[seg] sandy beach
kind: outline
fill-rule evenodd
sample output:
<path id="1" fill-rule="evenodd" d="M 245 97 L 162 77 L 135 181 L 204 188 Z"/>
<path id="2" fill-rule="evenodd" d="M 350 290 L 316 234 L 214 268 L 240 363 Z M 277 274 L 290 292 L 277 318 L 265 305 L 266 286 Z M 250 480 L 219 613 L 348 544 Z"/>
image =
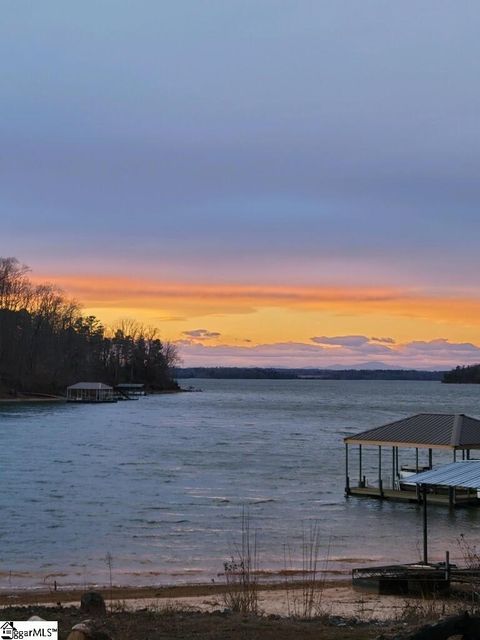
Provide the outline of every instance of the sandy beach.
<path id="1" fill-rule="evenodd" d="M 355 590 L 349 580 L 327 582 L 316 590 L 312 612 L 316 615 L 352 619 L 362 622 L 381 621 L 396 621 L 402 618 L 408 610 L 425 606 L 425 601 L 420 598 L 381 595 Z M 146 609 L 159 610 L 169 607 L 180 610 L 210 613 L 227 608 L 225 597 L 225 585 L 221 584 L 132 588 L 126 587 L 105 587 L 98 589 L 107 603 L 107 608 L 127 610 L 132 612 Z M 280 583 L 260 586 L 258 596 L 259 610 L 263 616 L 301 617 L 303 590 L 299 583 L 288 585 Z M 36 605 L 49 606 L 68 605 L 79 606 L 83 589 L 56 590 L 40 591 L 26 590 L 13 593 L 0 593 L 0 607 Z M 443 613 L 456 609 L 453 601 L 435 599 L 435 609 Z"/>

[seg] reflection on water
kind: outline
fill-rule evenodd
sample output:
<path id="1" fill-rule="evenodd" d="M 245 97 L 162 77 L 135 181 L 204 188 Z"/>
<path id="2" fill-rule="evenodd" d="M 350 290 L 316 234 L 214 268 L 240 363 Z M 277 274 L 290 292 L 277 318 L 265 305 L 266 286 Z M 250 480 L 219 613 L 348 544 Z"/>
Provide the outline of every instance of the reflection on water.
<path id="1" fill-rule="evenodd" d="M 344 498 L 344 436 L 416 412 L 463 412 L 478 417 L 478 387 L 424 382 L 358 381 L 193 381 L 205 392 L 146 397 L 137 402 L 100 405 L 0 405 L 0 464 L 2 484 L 0 534 L 0 586 L 6 588 L 47 583 L 55 573 L 60 584 L 107 583 L 106 553 L 110 551 L 117 583 L 144 584 L 216 579 L 239 537 L 243 505 L 247 505 L 258 534 L 261 567 L 267 571 L 283 570 L 286 543 L 300 561 L 302 530 L 318 520 L 325 554 L 330 542 L 330 569 L 350 570 L 352 563 L 417 560 L 421 552 L 421 514 L 417 506 Z M 480 510 L 464 509 L 452 513 L 441 507 L 430 508 L 430 553 L 440 559 L 448 547 L 453 557 L 459 554 L 456 538 L 462 532 L 474 539 L 479 526 Z M 363 474 L 376 478 L 377 450 L 364 449 Z M 386 450 L 383 463 L 387 475 L 391 457 Z M 354 478 L 356 459 L 352 449 L 351 474 Z M 401 462 L 407 460 L 411 452 L 401 452 Z M 433 453 L 438 463 L 446 456 Z"/>

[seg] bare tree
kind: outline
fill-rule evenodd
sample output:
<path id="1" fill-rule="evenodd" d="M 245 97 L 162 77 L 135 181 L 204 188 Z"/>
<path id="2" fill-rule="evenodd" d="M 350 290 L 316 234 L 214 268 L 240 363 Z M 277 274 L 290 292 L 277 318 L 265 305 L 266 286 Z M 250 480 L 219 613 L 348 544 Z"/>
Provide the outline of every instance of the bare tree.
<path id="1" fill-rule="evenodd" d="M 20 263 L 17 259 L 12 257 L 0 258 L 0 309 L 15 311 L 27 306 L 29 300 L 31 295 L 31 286 L 27 275 L 30 270 L 28 266 Z"/>
<path id="2" fill-rule="evenodd" d="M 164 355 L 166 362 L 168 368 L 171 369 L 179 365 L 182 361 L 178 351 L 178 347 L 173 343 L 168 341 L 163 343 L 163 349 Z"/>

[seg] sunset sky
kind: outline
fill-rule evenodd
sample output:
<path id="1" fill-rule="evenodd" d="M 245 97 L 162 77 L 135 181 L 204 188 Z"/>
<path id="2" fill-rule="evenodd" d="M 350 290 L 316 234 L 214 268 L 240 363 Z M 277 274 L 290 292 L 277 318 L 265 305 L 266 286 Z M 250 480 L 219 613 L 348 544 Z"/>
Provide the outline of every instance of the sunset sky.
<path id="1" fill-rule="evenodd" d="M 373 361 L 401 367 L 441 368 L 480 361 L 480 84 L 478 80 L 480 4 L 465 1 L 301 0 L 86 0 L 79 2 L 17 0 L 2 3 L 0 26 L 1 114 L 0 190 L 0 256 L 14 256 L 31 266 L 34 279 L 56 283 L 107 324 L 128 317 L 159 327 L 162 338 L 177 342 L 185 365 L 304 366 L 356 365 Z"/>

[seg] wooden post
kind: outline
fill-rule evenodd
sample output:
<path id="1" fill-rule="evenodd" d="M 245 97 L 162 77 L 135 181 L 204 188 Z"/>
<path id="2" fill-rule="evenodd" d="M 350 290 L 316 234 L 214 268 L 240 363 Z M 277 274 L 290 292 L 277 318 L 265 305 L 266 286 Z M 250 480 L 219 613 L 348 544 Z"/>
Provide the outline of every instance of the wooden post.
<path id="1" fill-rule="evenodd" d="M 419 466 L 419 457 L 418 448 L 416 448 L 416 471 L 418 474 Z"/>
<path id="2" fill-rule="evenodd" d="M 393 491 L 395 488 L 395 448 L 393 445 L 392 450 L 392 478 L 391 487 Z"/>
<path id="3" fill-rule="evenodd" d="M 449 506 L 451 509 L 454 505 L 454 488 L 450 486 L 449 485 L 448 490 Z"/>
<path id="4" fill-rule="evenodd" d="M 466 451 L 467 456 L 467 460 L 470 460 L 470 449 L 467 449 L 467 453 Z"/>
<path id="5" fill-rule="evenodd" d="M 359 448 L 359 485 L 361 488 L 363 483 L 362 480 L 362 446 L 360 443 Z"/>
<path id="6" fill-rule="evenodd" d="M 428 565 L 428 539 L 427 506 L 427 486 L 422 484 L 423 506 L 423 563 Z"/>
<path id="7" fill-rule="evenodd" d="M 445 580 L 448 581 L 450 580 L 450 557 L 449 552 L 447 549 L 445 556 Z"/>
<path id="8" fill-rule="evenodd" d="M 379 466 L 378 470 L 379 478 L 379 489 L 380 495 L 383 499 L 383 493 L 382 472 L 382 449 L 381 445 L 378 446 L 379 458 Z"/>
<path id="9" fill-rule="evenodd" d="M 429 467 L 431 470 L 432 466 L 433 457 L 432 454 L 432 450 L 430 447 L 428 451 L 429 455 Z"/>
<path id="10" fill-rule="evenodd" d="M 454 449 L 453 454 L 453 461 L 456 462 L 457 454 L 456 449 Z"/>
<path id="11" fill-rule="evenodd" d="M 395 448 L 395 455 L 396 473 L 396 479 L 399 475 L 399 449 L 397 445 Z"/>
<path id="12" fill-rule="evenodd" d="M 345 493 L 347 496 L 350 495 L 349 472 L 349 456 L 348 443 L 346 443 L 345 446 Z"/>
<path id="13" fill-rule="evenodd" d="M 462 450 L 462 461 L 465 460 L 465 450 Z"/>

